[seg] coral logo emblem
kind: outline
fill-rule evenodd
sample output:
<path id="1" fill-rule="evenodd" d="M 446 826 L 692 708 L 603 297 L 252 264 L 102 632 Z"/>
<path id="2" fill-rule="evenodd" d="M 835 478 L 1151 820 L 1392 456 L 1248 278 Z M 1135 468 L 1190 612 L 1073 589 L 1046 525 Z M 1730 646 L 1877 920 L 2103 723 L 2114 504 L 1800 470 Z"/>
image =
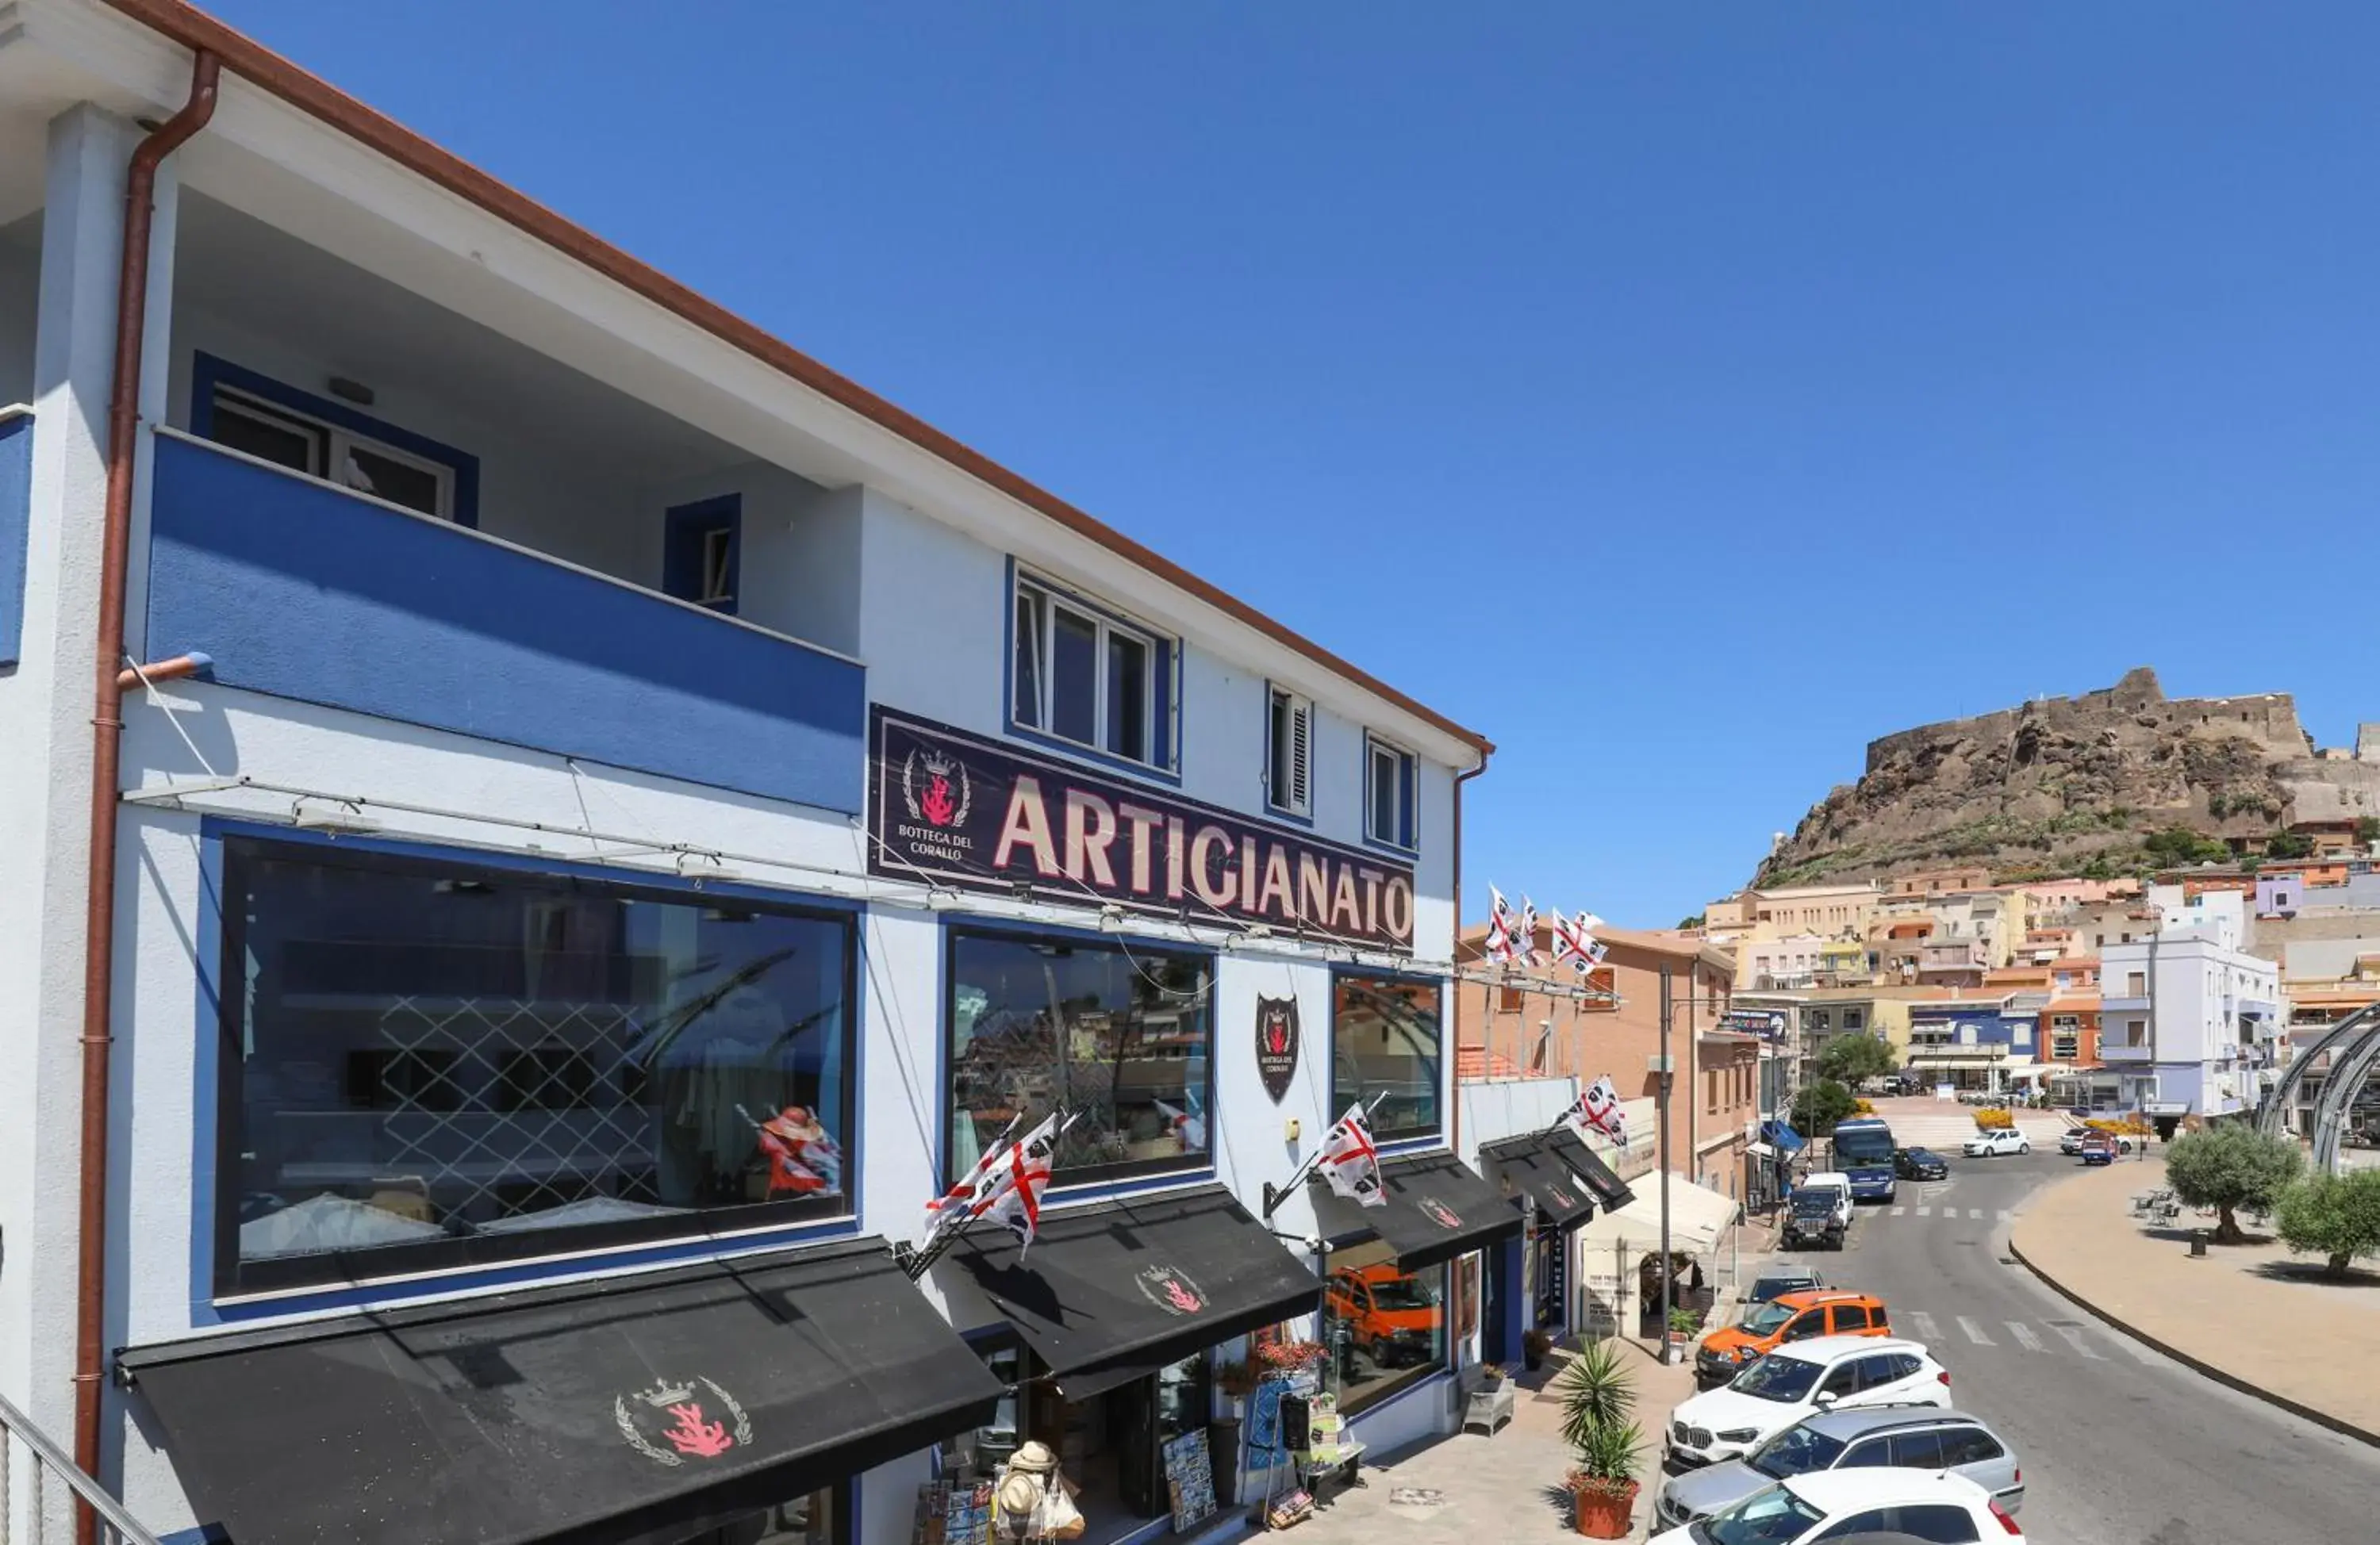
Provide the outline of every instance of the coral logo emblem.
<path id="1" fill-rule="evenodd" d="M 1301 1037 L 1297 1001 L 1293 996 L 1275 999 L 1258 996 L 1257 1009 L 1257 1061 L 1260 1078 L 1269 1095 L 1278 1104 L 1283 1100 L 1293 1080 L 1301 1052 Z"/>
<path id="2" fill-rule="evenodd" d="M 1176 1268 L 1159 1264 L 1143 1271 L 1135 1279 L 1139 1290 L 1157 1307 L 1172 1315 L 1184 1316 L 1199 1312 L 1206 1307 L 1207 1300 L 1195 1283 Z"/>
<path id="3" fill-rule="evenodd" d="M 649 1459 L 666 1467 L 682 1467 L 687 1459 L 712 1460 L 754 1441 L 753 1426 L 744 1407 L 722 1386 L 704 1376 L 693 1382 L 674 1382 L 662 1378 L 650 1388 L 614 1396 L 614 1419 L 625 1443 Z M 698 1382 L 716 1401 L 721 1418 L 712 1419 L 695 1386 Z"/>
<path id="4" fill-rule="evenodd" d="M 918 752 L 913 749 L 904 762 L 902 776 L 903 799 L 911 817 L 939 829 L 964 827 L 972 805 L 972 786 L 964 763 L 936 751 Z"/>
<path id="5" fill-rule="evenodd" d="M 1461 1227 L 1463 1221 L 1458 1213 L 1434 1197 L 1424 1197 L 1415 1203 L 1424 1215 L 1443 1228 L 1451 1231 Z"/>

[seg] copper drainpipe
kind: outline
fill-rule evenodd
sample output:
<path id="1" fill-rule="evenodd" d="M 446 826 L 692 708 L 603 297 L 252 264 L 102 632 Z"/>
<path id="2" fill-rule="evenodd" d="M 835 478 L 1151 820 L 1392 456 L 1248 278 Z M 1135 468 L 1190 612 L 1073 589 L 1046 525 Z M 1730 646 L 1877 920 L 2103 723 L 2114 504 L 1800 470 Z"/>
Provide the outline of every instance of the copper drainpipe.
<path id="1" fill-rule="evenodd" d="M 129 160 L 119 277 L 115 347 L 109 415 L 101 593 L 96 643 L 79 1137 L 78 1309 L 75 1383 L 75 1463 L 95 1479 L 100 1466 L 113 964 L 121 717 L 127 577 L 155 178 L 164 159 L 208 124 L 216 105 L 220 60 L 203 49 L 194 56 L 190 94 L 186 105 L 142 140 Z M 76 1539 L 89 1543 L 96 1537 L 97 1517 L 88 1504 L 78 1501 Z"/>

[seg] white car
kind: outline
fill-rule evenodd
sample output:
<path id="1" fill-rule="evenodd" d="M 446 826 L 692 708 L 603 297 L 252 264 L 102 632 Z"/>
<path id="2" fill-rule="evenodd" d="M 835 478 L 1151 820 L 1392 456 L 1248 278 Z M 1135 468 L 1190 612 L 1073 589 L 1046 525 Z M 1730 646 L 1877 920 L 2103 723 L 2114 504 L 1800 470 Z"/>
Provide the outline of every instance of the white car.
<path id="1" fill-rule="evenodd" d="M 1853 1467 L 1798 1475 L 1754 1494 L 1702 1521 L 1654 1536 L 1650 1545 L 1784 1545 L 1872 1535 L 1926 1541 L 2024 1545 L 2019 1526 L 1981 1486 L 1958 1475 L 1911 1469 Z"/>
<path id="2" fill-rule="evenodd" d="M 1963 1150 L 1966 1156 L 1975 1157 L 2030 1153 L 2030 1141 L 2022 1133 L 2014 1129 L 1999 1129 L 1980 1132 L 1965 1141 Z"/>
<path id="3" fill-rule="evenodd" d="M 1794 1343 L 1754 1361 L 1729 1383 L 1684 1400 L 1673 1410 L 1664 1433 L 1665 1463 L 1673 1472 L 1744 1457 L 1779 1431 L 1819 1411 L 1843 1407 L 1950 1406 L 1950 1376 L 1916 1341 L 1833 1334 Z"/>
<path id="4" fill-rule="evenodd" d="M 1839 1222 L 1847 1230 L 1852 1226 L 1855 1211 L 1850 1177 L 1847 1173 L 1828 1171 L 1809 1174 L 1793 1189 L 1795 1195 L 1831 1191 Z"/>

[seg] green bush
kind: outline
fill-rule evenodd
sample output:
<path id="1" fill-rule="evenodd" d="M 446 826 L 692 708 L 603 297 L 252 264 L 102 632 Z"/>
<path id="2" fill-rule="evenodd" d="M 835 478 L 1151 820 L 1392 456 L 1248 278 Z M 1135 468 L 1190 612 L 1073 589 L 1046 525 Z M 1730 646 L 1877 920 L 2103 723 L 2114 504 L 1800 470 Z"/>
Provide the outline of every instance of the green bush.
<path id="1" fill-rule="evenodd" d="M 1880 1037 L 1865 1033 L 1847 1033 L 1827 1040 L 1818 1054 L 1815 1065 L 1819 1076 L 1855 1088 L 1862 1080 L 1895 1072 L 1899 1066 L 1899 1057 L 1890 1044 Z"/>
<path id="2" fill-rule="evenodd" d="M 2293 1141 L 2262 1135 L 2250 1125 L 2237 1121 L 2223 1123 L 2176 1138 L 2167 1152 L 2167 1177 L 2179 1199 L 2193 1207 L 2214 1207 L 2220 1216 L 2216 1239 L 2223 1243 L 2240 1243 L 2245 1237 L 2235 1217 L 2237 1209 L 2268 1212 L 2302 1168 L 2302 1154 Z"/>
<path id="3" fill-rule="evenodd" d="M 2282 1192 L 2276 1207 L 2277 1226 L 2281 1238 L 2294 1251 L 2325 1256 L 2327 1275 L 2347 1276 L 2354 1258 L 2380 1255 L 2380 1170 L 2364 1169 L 2336 1176 L 2319 1173 L 2296 1182 Z"/>
<path id="4" fill-rule="evenodd" d="M 1803 1138 L 1814 1139 L 1830 1134 L 1836 1125 L 1856 1113 L 1857 1099 L 1847 1087 L 1830 1080 L 1823 1080 L 1803 1089 L 1795 1097 L 1791 1111 L 1791 1125 Z"/>

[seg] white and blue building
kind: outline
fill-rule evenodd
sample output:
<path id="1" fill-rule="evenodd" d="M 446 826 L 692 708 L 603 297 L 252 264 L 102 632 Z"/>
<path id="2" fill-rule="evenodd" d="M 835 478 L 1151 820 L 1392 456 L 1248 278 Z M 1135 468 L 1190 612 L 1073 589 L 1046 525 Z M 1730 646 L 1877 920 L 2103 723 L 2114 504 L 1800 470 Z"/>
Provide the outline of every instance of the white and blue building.
<path id="1" fill-rule="evenodd" d="M 1232 1407 L 1219 1372 L 1267 1339 L 1326 1344 L 1317 1379 L 1375 1452 L 1453 1428 L 1455 1370 L 1476 1350 L 1484 1272 L 1520 1225 L 1464 1155 L 1450 1056 L 1459 780 L 1485 766 L 1486 741 L 189 9 L 152 0 L 19 0 L 0 9 L 0 1394 L 72 1448 L 79 1388 L 99 1402 L 94 1474 L 166 1539 L 545 1538 L 900 1545 L 938 1478 L 966 1528 L 971 1482 L 1028 1437 L 1059 1449 L 1100 1545 L 1170 1529 L 1167 1463 Z M 94 694 L 127 175 L 144 136 L 188 102 L 203 50 L 221 68 L 212 117 L 164 163 L 155 186 L 125 569 L 125 662 L 157 668 L 125 696 L 103 974 L 112 986 L 103 1229 L 79 1227 Z M 886 1247 L 1003 1131 L 1060 1107 L 1074 1114 L 1033 1249 L 971 1237 L 913 1285 Z M 1373 1101 L 1392 1206 L 1354 1225 L 1290 1183 L 1340 1108 Z M 103 1282 L 96 1345 L 78 1329 L 85 1260 Z"/>

